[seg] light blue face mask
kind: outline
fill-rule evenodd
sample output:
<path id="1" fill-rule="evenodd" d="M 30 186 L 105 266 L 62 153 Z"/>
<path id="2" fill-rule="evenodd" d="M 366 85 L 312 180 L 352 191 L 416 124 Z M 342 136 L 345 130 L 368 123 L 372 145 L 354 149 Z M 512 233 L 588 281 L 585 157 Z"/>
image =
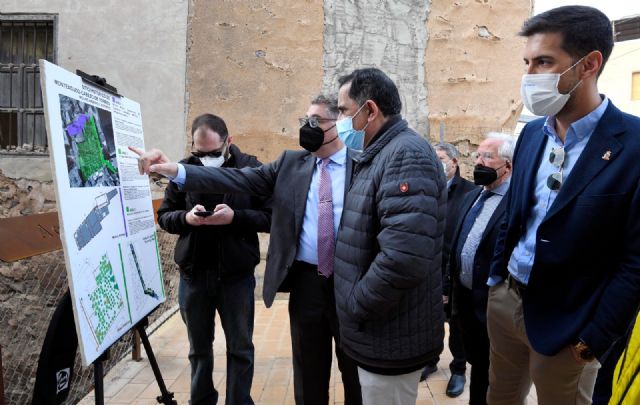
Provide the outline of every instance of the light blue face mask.
<path id="1" fill-rule="evenodd" d="M 347 147 L 359 151 L 363 150 L 365 130 L 368 125 L 368 122 L 362 130 L 355 130 L 353 127 L 353 118 L 361 111 L 365 104 L 363 104 L 353 116 L 348 116 L 336 122 L 336 127 L 339 137 Z"/>

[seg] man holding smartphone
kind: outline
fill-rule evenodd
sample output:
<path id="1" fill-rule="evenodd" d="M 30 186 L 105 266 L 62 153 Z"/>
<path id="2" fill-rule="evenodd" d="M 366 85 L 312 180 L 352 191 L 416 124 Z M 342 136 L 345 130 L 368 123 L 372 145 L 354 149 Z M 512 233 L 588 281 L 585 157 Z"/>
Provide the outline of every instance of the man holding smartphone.
<path id="1" fill-rule="evenodd" d="M 190 344 L 189 358 L 191 365 L 191 405 L 217 403 L 218 394 L 212 381 L 214 325 L 216 310 L 222 324 L 227 344 L 226 404 L 253 404 L 250 394 L 254 367 L 254 348 L 252 340 L 255 307 L 254 294 L 255 283 L 254 270 L 260 259 L 257 232 L 270 232 L 271 210 L 268 200 L 243 194 L 216 194 L 193 192 L 182 192 L 174 182 L 167 186 L 164 200 L 158 211 L 158 223 L 167 232 L 180 235 L 176 245 L 174 258 L 180 269 L 179 303 L 181 315 L 186 325 Z M 242 153 L 238 147 L 232 144 L 225 122 L 214 114 L 203 114 L 195 119 L 192 125 L 192 156 L 181 160 L 187 164 L 211 167 L 256 167 L 262 164 L 253 156 Z"/>

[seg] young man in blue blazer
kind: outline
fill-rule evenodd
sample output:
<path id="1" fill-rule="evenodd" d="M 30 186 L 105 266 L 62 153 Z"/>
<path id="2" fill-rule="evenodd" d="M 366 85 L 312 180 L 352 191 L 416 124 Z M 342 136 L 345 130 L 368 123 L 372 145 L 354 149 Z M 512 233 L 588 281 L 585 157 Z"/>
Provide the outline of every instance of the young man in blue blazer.
<path id="1" fill-rule="evenodd" d="M 527 39 L 524 54 L 526 69 L 521 88 L 524 105 L 535 114 L 545 117 L 528 124 L 522 131 L 514 155 L 514 169 L 507 201 L 505 226 L 498 240 L 488 282 L 491 286 L 488 303 L 487 324 L 491 347 L 488 404 L 523 404 L 533 380 L 540 404 L 590 404 L 598 368 L 615 342 L 624 334 L 640 302 L 640 118 L 619 111 L 608 98 L 598 92 L 597 79 L 613 48 L 612 26 L 608 18 L 597 9 L 581 6 L 568 6 L 549 10 L 526 21 L 520 34 Z"/>

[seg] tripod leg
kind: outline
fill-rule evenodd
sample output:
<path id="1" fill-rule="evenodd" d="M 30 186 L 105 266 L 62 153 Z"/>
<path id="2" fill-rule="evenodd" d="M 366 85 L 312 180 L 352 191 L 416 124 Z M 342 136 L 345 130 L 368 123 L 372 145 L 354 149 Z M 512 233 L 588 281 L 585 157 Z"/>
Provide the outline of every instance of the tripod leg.
<path id="1" fill-rule="evenodd" d="M 161 396 L 156 397 L 158 402 L 167 405 L 177 405 L 177 402 L 173 399 L 174 393 L 168 391 L 163 379 L 156 359 L 150 344 L 148 337 L 144 328 L 147 323 L 147 319 L 146 318 L 136 325 L 136 329 L 138 332 L 153 371 L 155 377 L 161 392 Z"/>
<path id="2" fill-rule="evenodd" d="M 102 356 L 94 361 L 94 385 L 95 405 L 104 405 L 104 391 L 103 380 L 104 374 Z"/>

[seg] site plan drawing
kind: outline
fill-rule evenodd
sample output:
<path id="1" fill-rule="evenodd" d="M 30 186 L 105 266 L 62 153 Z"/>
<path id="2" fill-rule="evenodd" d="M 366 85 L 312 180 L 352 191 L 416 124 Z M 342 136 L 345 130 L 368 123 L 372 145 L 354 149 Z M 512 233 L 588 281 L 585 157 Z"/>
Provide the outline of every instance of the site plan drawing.
<path id="1" fill-rule="evenodd" d="M 124 307 L 124 301 L 121 295 L 120 289 L 115 279 L 115 275 L 110 261 L 106 254 L 100 258 L 99 266 L 94 270 L 93 274 L 95 281 L 95 288 L 89 291 L 88 296 L 88 301 L 82 297 L 80 299 L 83 314 L 86 318 L 97 344 L 101 344 L 119 313 Z"/>
<path id="2" fill-rule="evenodd" d="M 140 105 L 133 101 L 107 91 L 49 62 L 40 60 L 41 80 L 49 150 L 57 201 L 61 236 L 73 306 L 75 324 L 83 365 L 89 365 L 122 336 L 165 300 L 164 280 L 159 252 L 148 175 L 139 175 L 137 156 L 127 148 L 133 146 L 144 149 L 144 140 Z"/>
<path id="3" fill-rule="evenodd" d="M 90 242 L 102 229 L 101 223 L 110 212 L 109 209 L 110 201 L 118 195 L 118 189 L 114 189 L 97 197 L 95 206 L 82 222 L 75 232 L 74 237 L 79 251 Z"/>

